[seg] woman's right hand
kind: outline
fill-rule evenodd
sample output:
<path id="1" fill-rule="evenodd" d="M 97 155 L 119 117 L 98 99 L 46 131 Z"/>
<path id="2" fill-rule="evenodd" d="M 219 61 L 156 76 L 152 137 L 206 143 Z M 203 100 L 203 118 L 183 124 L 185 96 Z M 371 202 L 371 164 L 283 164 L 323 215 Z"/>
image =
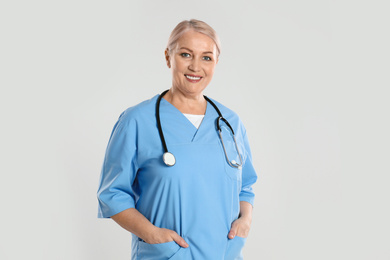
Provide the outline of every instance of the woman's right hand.
<path id="1" fill-rule="evenodd" d="M 149 244 L 154 244 L 165 243 L 169 242 L 174 241 L 179 245 L 182 247 L 186 248 L 189 246 L 183 238 L 174 231 L 169 229 L 156 227 L 150 235 L 144 239 L 145 242 Z"/>
<path id="2" fill-rule="evenodd" d="M 142 239 L 147 243 L 151 244 L 155 244 L 169 242 L 174 241 L 182 247 L 189 247 L 185 240 L 174 231 L 169 229 L 161 228 L 154 225 L 143 215 L 135 208 L 130 208 L 110 217 L 120 225 L 120 226 Z"/>

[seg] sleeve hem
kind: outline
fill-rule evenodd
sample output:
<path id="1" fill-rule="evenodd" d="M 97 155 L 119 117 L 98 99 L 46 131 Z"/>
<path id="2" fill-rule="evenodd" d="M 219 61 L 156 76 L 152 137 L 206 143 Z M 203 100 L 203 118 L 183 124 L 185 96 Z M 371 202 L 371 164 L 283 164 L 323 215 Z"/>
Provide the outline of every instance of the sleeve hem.
<path id="1" fill-rule="evenodd" d="M 116 206 L 115 208 L 109 208 L 103 209 L 100 207 L 99 206 L 98 214 L 97 218 L 111 218 L 111 216 L 115 215 L 127 209 L 131 208 L 135 208 L 136 207 L 132 204 L 127 203 L 125 204 Z"/>

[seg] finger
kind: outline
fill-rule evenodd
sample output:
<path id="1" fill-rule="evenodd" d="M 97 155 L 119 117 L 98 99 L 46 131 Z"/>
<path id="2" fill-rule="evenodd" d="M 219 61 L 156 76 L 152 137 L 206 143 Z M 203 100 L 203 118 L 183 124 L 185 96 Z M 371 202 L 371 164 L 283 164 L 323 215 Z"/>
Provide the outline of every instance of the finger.
<path id="1" fill-rule="evenodd" d="M 186 243 L 186 242 L 181 236 L 176 233 L 175 234 L 173 237 L 174 241 L 179 245 L 182 247 L 186 248 L 190 246 Z"/>
<path id="2" fill-rule="evenodd" d="M 236 236 L 236 232 L 232 230 L 231 229 L 228 235 L 229 238 L 232 239 Z"/>
<path id="3" fill-rule="evenodd" d="M 238 229 L 238 225 L 236 225 L 235 226 L 234 221 L 228 235 L 229 238 L 232 239 L 236 236 Z"/>

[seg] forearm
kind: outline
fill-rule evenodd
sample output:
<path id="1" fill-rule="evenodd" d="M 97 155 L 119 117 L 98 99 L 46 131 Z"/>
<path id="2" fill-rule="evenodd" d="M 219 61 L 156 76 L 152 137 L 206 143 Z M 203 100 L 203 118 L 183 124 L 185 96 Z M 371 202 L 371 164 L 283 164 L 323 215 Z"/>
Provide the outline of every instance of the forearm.
<path id="1" fill-rule="evenodd" d="M 151 222 L 136 209 L 134 208 L 129 208 L 111 217 L 115 222 L 116 222 L 123 228 L 137 236 L 146 241 L 149 237 L 152 233 L 153 234 L 156 228 Z"/>
<path id="2" fill-rule="evenodd" d="M 251 222 L 252 218 L 252 215 L 253 205 L 246 201 L 240 201 L 240 211 L 239 218 L 243 218 L 246 219 Z"/>

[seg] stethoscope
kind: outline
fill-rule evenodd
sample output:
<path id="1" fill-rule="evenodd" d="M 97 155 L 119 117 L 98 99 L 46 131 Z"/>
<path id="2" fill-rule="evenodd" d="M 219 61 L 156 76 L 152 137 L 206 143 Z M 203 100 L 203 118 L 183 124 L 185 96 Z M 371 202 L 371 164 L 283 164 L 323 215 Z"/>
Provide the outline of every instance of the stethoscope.
<path id="1" fill-rule="evenodd" d="M 233 129 L 230 125 L 228 121 L 224 118 L 218 108 L 208 97 L 204 95 L 204 97 L 214 108 L 219 115 L 217 119 L 216 118 L 216 123 L 217 129 L 219 133 L 224 151 L 228 164 L 232 167 L 240 169 L 242 165 L 242 158 L 238 147 Z M 156 107 L 156 115 L 157 125 L 161 140 L 164 151 L 163 158 L 164 163 L 168 166 L 174 166 L 176 162 L 175 156 L 168 151 L 161 125 L 159 109 L 162 97 L 170 90 L 166 90 L 160 94 L 157 100 Z M 222 120 L 228 126 L 232 133 L 236 149 L 240 162 L 239 164 L 234 160 L 229 160 L 223 140 L 222 135 L 222 130 L 220 126 L 220 121 Z"/>

